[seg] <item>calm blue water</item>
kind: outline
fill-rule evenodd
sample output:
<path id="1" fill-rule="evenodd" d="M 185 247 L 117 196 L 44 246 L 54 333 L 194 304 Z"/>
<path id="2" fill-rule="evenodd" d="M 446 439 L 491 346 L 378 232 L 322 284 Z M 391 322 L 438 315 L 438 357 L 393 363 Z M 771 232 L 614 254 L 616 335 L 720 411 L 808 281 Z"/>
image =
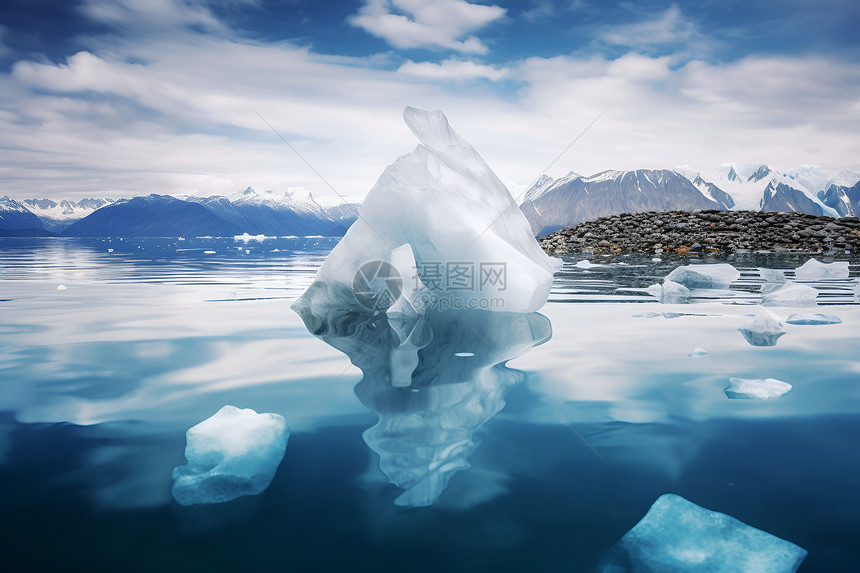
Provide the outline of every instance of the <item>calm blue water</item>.
<path id="1" fill-rule="evenodd" d="M 771 308 L 783 318 L 798 311 L 838 315 L 842 325 L 792 326 L 774 347 L 751 347 L 737 330 L 754 313 L 763 285 L 761 266 L 791 271 L 806 259 L 749 254 L 730 259 L 743 275 L 728 291 L 699 291 L 687 305 L 660 305 L 642 291 L 682 263 L 622 257 L 580 269 L 572 257 L 556 280 L 550 302 L 537 315 L 444 312 L 432 318 L 433 342 L 420 351 L 414 389 L 393 388 L 378 375 L 391 356 L 370 322 L 359 317 L 321 339 L 311 334 L 289 304 L 306 289 L 335 240 L 281 238 L 262 241 L 193 238 L 112 240 L 0 239 L 0 538 L 4 571 L 590 571 L 610 546 L 636 523 L 659 495 L 672 492 L 802 546 L 810 552 L 800 571 L 859 571 L 860 563 L 860 308 L 852 294 L 860 269 L 852 259 L 851 278 L 809 282 L 820 291 L 817 309 Z M 227 404 L 282 414 L 292 430 L 284 461 L 267 492 L 220 505 L 180 507 L 170 498 L 171 470 L 184 463 L 185 431 Z M 776 378 L 794 384 L 792 393 L 772 401 L 728 400 L 723 392 L 729 377 Z M 432 457 L 449 463 L 431 487 L 408 478 Z M 429 508 L 394 505 L 426 495 L 442 480 L 441 495 Z M 687 356 L 696 346 L 708 350 L 701 359 Z"/>

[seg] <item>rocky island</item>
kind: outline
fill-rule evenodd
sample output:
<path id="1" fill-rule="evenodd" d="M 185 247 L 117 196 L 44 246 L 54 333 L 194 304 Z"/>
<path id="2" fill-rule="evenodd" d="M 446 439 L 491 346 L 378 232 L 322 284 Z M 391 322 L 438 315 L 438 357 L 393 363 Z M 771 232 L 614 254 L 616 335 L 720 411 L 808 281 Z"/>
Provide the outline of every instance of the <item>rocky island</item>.
<path id="1" fill-rule="evenodd" d="M 674 253 L 682 256 L 692 252 L 721 253 L 755 252 L 834 253 L 860 253 L 860 220 L 856 217 L 830 218 L 800 213 L 702 210 L 698 211 L 647 212 L 615 215 L 561 229 L 538 239 L 541 246 L 548 254 L 558 255 L 567 253 L 590 252 L 609 254 L 636 253 Z"/>

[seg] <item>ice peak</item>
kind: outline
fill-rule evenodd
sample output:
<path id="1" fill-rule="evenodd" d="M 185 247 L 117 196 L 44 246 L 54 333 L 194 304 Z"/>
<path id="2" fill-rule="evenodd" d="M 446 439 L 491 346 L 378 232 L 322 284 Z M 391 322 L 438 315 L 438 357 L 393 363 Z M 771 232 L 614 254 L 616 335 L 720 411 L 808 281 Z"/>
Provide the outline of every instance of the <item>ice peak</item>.
<path id="1" fill-rule="evenodd" d="M 452 130 L 444 113 L 438 110 L 428 111 L 408 106 L 404 109 L 403 117 L 406 124 L 422 145 L 432 150 L 444 151 L 449 146 L 459 144 L 460 140 L 456 133 Z"/>

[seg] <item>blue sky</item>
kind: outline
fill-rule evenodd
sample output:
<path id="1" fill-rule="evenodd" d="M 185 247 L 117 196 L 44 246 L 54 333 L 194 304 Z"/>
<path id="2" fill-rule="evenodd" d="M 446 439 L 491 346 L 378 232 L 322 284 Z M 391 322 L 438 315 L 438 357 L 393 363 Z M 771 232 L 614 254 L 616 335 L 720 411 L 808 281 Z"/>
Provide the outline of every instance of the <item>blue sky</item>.
<path id="1" fill-rule="evenodd" d="M 702 170 L 727 161 L 766 162 L 779 171 L 805 162 L 836 168 L 860 168 L 860 3 L 831 0 L 637 2 L 584 0 L 505 2 L 390 0 L 319 1 L 301 0 L 5 0 L 0 6 L 0 163 L 6 192 L 14 197 L 129 196 L 144 193 L 229 194 L 248 185 L 274 189 L 300 186 L 322 195 L 332 192 L 260 119 L 261 114 L 342 194 L 364 195 L 387 164 L 416 145 L 400 116 L 406 104 L 442 110 L 517 195 L 601 112 L 607 112 L 548 172 L 555 177 L 571 170 L 587 174 L 610 168 L 663 168 L 685 163 Z"/>

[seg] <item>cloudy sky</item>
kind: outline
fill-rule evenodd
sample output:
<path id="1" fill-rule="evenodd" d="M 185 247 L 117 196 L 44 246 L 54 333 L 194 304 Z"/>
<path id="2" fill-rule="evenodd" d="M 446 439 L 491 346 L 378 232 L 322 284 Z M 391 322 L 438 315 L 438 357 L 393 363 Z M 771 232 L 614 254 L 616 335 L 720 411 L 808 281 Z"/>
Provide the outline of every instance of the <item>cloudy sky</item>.
<path id="1" fill-rule="evenodd" d="M 606 111 L 548 171 L 554 177 L 572 170 L 586 175 L 610 168 L 663 168 L 685 163 L 702 170 L 727 161 L 764 162 L 781 171 L 806 162 L 834 168 L 860 168 L 860 4 L 854 0 L 700 0 L 691 2 L 570 0 L 496 1 L 436 0 L 2 0 L 0 14 L 0 196 L 66 198 L 90 196 L 126 197 L 151 193 L 229 194 L 247 186 L 274 189 L 302 187 L 322 196 L 333 192 L 272 130 L 267 122 L 342 195 L 365 195 L 385 166 L 417 144 L 401 119 L 405 105 L 444 110 L 455 129 L 470 141 L 516 195 L 537 177 L 600 113 Z"/>

